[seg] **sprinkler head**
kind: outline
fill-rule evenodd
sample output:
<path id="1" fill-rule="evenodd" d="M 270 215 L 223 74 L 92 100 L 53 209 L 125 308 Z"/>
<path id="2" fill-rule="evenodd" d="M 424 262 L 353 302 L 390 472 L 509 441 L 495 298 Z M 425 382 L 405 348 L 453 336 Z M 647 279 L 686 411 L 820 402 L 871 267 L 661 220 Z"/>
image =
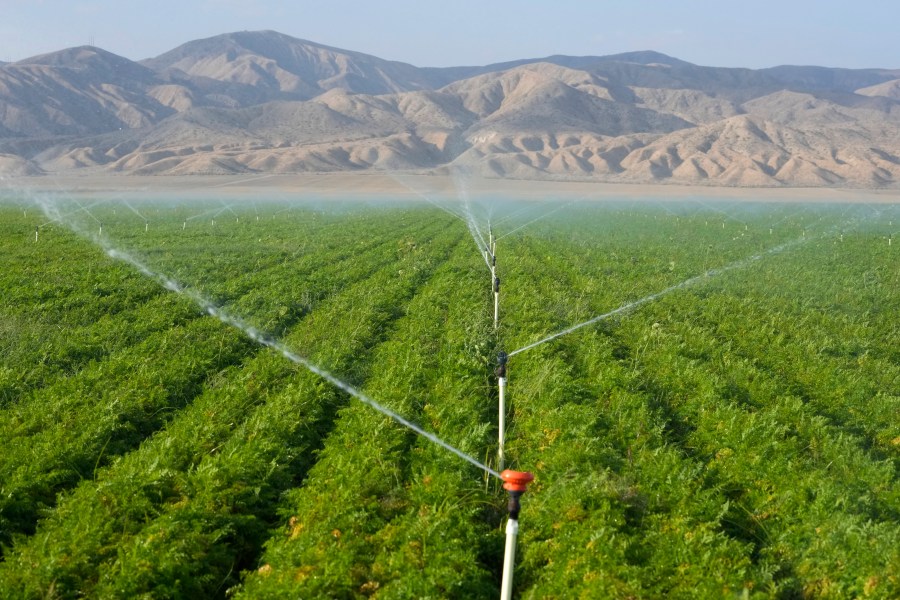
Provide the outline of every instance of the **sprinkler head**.
<path id="1" fill-rule="evenodd" d="M 503 487 L 509 492 L 508 512 L 510 520 L 518 520 L 520 509 L 520 504 L 519 500 L 522 494 L 526 491 L 528 483 L 534 481 L 534 476 L 529 472 L 521 472 L 509 470 L 505 470 L 501 472 L 501 477 L 504 481 Z"/>
<path id="2" fill-rule="evenodd" d="M 506 378 L 506 368 L 508 359 L 508 355 L 504 352 L 498 352 L 498 366 L 495 372 L 498 378 Z"/>
<path id="3" fill-rule="evenodd" d="M 504 481 L 503 488 L 511 492 L 524 493 L 527 489 L 527 485 L 534 480 L 534 475 L 529 472 L 520 472 L 507 469 L 500 473 L 501 477 Z"/>
<path id="4" fill-rule="evenodd" d="M 495 276 L 494 281 L 493 290 L 495 293 L 499 293 L 500 289 L 500 278 Z"/>

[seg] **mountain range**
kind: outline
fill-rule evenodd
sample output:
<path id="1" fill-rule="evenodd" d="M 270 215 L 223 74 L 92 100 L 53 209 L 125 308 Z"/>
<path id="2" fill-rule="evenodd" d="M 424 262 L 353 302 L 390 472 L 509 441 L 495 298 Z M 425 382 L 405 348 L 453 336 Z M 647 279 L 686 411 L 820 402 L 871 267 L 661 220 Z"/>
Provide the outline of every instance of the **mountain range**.
<path id="1" fill-rule="evenodd" d="M 0 173 L 16 176 L 68 173 L 165 175 L 393 170 L 441 171 L 458 166 L 486 177 L 752 186 L 900 187 L 900 70 L 784 66 L 758 70 L 699 66 L 652 51 L 588 57 L 557 56 L 472 67 L 422 68 L 264 31 L 231 33 L 189 42 L 157 57 L 135 62 L 89 45 L 0 65 Z"/>

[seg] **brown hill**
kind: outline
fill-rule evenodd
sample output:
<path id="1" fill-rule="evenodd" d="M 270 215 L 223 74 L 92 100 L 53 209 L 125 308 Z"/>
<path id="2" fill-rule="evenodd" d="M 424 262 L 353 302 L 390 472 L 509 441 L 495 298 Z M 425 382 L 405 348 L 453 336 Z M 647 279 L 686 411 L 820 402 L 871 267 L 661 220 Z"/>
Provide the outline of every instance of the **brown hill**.
<path id="1" fill-rule="evenodd" d="M 894 80 L 878 84 L 857 90 L 855 93 L 866 96 L 878 96 L 890 98 L 896 100 L 900 100 L 900 79 L 896 79 Z"/>
<path id="2" fill-rule="evenodd" d="M 86 135 L 123 128 L 146 127 L 175 112 L 146 93 L 159 81 L 154 72 L 126 59 L 94 47 L 79 47 L 0 66 L 0 134 L 4 137 L 33 137 Z"/>
<path id="3" fill-rule="evenodd" d="M 408 64 L 384 60 L 361 53 L 343 50 L 294 38 L 272 31 L 245 31 L 221 35 L 187 43 L 158 57 L 143 61 L 144 65 L 160 73 L 181 75 L 247 86 L 258 91 L 257 102 L 278 99 L 309 99 L 331 89 L 342 89 L 352 93 L 381 94 L 432 88 L 432 83 L 422 71 Z"/>
<path id="4" fill-rule="evenodd" d="M 602 57 L 554 57 L 479 67 L 424 69 L 295 39 L 273 32 L 242 32 L 191 42 L 141 65 L 95 48 L 81 47 L 0 66 L 0 173 L 30 174 L 88 168 L 135 174 L 272 173 L 374 169 L 441 170 L 454 163 L 485 176 L 755 186 L 846 186 L 887 187 L 900 185 L 900 100 L 896 97 L 900 72 L 876 69 L 854 70 L 786 66 L 760 70 L 702 67 L 649 51 Z"/>

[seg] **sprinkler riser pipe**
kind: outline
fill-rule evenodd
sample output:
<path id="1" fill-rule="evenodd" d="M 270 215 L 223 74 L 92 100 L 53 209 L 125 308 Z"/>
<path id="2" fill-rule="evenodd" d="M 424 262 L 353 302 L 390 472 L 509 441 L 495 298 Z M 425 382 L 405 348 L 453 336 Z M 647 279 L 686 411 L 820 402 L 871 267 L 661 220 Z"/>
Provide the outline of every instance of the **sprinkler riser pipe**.
<path id="1" fill-rule="evenodd" d="M 505 399 L 507 383 L 507 379 L 504 375 L 498 378 L 498 458 L 499 470 L 503 471 L 505 462 L 505 434 L 506 404 Z"/>
<path id="2" fill-rule="evenodd" d="M 519 528 L 517 519 L 510 518 L 507 523 L 506 530 L 506 539 L 502 577 L 501 584 L 501 600 L 511 600 L 512 596 L 513 582 L 513 574 L 515 559 L 516 542 Z"/>
<path id="3" fill-rule="evenodd" d="M 495 292 L 494 297 L 494 327 L 496 330 L 498 326 L 499 312 L 499 292 Z"/>

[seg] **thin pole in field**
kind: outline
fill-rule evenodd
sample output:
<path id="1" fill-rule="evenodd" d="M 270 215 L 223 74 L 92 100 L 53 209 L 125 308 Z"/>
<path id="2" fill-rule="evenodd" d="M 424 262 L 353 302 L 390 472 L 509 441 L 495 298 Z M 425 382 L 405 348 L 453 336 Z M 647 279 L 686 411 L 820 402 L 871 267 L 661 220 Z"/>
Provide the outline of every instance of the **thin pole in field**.
<path id="1" fill-rule="evenodd" d="M 505 429 L 506 407 L 505 399 L 507 383 L 507 361 L 508 357 L 506 353 L 501 351 L 498 355 L 498 366 L 496 370 L 496 374 L 498 379 L 498 469 L 503 471 L 505 462 Z"/>
<path id="2" fill-rule="evenodd" d="M 516 544 L 519 528 L 520 498 L 527 490 L 527 485 L 534 480 L 534 476 L 528 472 L 521 472 L 509 470 L 505 470 L 501 473 L 501 477 L 504 481 L 503 487 L 509 492 L 509 499 L 508 508 L 509 516 L 506 528 L 506 538 L 501 586 L 501 600 L 511 600 L 512 596 Z"/>

